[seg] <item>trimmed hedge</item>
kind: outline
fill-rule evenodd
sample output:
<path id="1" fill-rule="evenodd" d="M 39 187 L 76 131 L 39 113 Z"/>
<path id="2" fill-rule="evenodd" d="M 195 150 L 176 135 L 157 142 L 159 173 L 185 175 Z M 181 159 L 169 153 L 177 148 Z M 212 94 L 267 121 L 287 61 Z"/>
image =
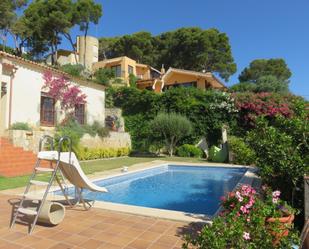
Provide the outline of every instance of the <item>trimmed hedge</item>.
<path id="1" fill-rule="evenodd" d="M 119 157 L 124 156 L 128 156 L 130 152 L 130 148 L 126 147 L 120 148 L 91 148 L 83 147 L 78 149 L 77 155 L 80 161 L 81 160 L 91 160 L 104 158 Z"/>

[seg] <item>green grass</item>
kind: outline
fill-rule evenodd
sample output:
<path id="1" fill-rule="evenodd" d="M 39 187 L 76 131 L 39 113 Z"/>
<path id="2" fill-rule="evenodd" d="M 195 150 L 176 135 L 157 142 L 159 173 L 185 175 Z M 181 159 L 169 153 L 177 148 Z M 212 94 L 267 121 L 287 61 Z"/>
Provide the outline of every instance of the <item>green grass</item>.
<path id="1" fill-rule="evenodd" d="M 124 166 L 131 166 L 138 163 L 149 162 L 155 160 L 175 161 L 188 162 L 198 163 L 199 162 L 205 162 L 205 159 L 191 158 L 169 157 L 122 157 L 124 158 L 109 159 L 99 160 L 87 162 L 81 162 L 81 166 L 86 175 L 92 174 L 96 172 L 100 172 L 113 169 L 120 168 Z M 25 186 L 29 180 L 29 174 L 24 176 L 12 177 L 9 178 L 0 176 L 0 190 L 12 189 Z M 36 179 L 39 180 L 45 181 L 49 179 L 49 176 L 46 174 L 42 175 L 38 175 Z"/>

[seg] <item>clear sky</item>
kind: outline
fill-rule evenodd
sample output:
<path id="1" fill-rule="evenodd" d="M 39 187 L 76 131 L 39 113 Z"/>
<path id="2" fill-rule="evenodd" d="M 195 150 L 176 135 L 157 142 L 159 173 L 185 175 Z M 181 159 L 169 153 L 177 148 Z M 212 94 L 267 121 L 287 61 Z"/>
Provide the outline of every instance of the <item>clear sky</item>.
<path id="1" fill-rule="evenodd" d="M 238 75 L 252 60 L 260 58 L 284 58 L 293 74 L 291 79 L 290 88 L 293 93 L 309 98 L 309 0 L 193 0 L 158 0 L 154 1 L 144 0 L 95 0 L 103 5 L 103 16 L 98 25 L 90 29 L 90 34 L 98 37 L 107 36 L 119 36 L 140 31 L 148 31 L 157 34 L 182 27 L 191 27 L 196 26 L 205 29 L 216 28 L 228 35 L 232 49 L 233 56 L 237 65 L 237 72 L 232 76 L 227 84 L 229 86 L 237 82 Z"/>

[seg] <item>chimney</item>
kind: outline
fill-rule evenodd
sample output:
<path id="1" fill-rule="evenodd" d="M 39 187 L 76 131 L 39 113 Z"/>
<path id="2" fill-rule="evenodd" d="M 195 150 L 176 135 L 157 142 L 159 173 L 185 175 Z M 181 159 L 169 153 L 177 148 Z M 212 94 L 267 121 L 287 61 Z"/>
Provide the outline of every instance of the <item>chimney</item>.
<path id="1" fill-rule="evenodd" d="M 164 65 L 163 63 L 161 69 L 161 74 L 164 75 L 165 74 L 165 70 Z"/>

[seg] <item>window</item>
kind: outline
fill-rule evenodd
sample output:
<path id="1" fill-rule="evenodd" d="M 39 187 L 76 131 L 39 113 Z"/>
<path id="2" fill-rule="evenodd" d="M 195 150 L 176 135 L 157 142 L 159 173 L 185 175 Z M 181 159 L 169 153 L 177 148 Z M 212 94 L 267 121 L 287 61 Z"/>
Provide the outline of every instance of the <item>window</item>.
<path id="1" fill-rule="evenodd" d="M 134 74 L 133 69 L 133 67 L 129 65 L 128 66 L 128 74 L 131 75 L 129 74 Z"/>
<path id="2" fill-rule="evenodd" d="M 110 68 L 114 71 L 115 77 L 121 77 L 121 65 L 115 65 L 117 66 L 113 66 Z"/>
<path id="3" fill-rule="evenodd" d="M 86 124 L 85 123 L 85 105 L 83 104 L 79 104 L 75 106 L 75 117 L 78 123 L 82 125 Z"/>
<path id="4" fill-rule="evenodd" d="M 48 126 L 54 126 L 55 122 L 55 103 L 54 99 L 46 96 L 41 96 L 40 115 L 40 121 L 41 125 Z"/>

